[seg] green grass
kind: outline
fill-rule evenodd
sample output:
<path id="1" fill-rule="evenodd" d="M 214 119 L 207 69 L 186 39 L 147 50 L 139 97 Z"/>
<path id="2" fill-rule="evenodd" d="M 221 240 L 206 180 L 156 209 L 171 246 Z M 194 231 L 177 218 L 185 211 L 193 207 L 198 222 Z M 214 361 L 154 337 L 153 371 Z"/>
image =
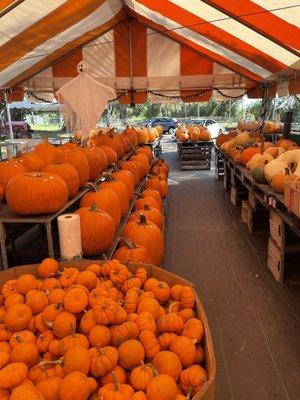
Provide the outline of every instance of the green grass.
<path id="1" fill-rule="evenodd" d="M 37 131 L 59 131 L 61 127 L 58 125 L 31 125 L 32 130 Z"/>

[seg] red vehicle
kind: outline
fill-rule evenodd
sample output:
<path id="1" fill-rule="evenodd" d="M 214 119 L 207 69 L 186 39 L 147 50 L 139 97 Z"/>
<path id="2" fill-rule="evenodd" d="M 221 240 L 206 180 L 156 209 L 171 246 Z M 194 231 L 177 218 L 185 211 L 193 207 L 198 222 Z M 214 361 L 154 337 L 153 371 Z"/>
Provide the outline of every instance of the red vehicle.
<path id="1" fill-rule="evenodd" d="M 12 121 L 12 126 L 15 140 L 16 139 L 29 139 L 33 136 L 31 134 L 32 130 L 29 124 L 25 121 Z M 9 130 L 9 125 L 7 122 L 4 127 L 0 128 L 1 136 L 5 136 L 8 138 L 10 137 Z"/>

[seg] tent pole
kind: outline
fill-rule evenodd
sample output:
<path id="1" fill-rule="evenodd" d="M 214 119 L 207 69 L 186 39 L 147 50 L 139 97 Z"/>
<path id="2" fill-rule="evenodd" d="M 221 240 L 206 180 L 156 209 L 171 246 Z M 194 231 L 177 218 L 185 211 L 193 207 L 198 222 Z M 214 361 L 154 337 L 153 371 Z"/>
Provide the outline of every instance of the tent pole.
<path id="1" fill-rule="evenodd" d="M 9 127 L 10 139 L 12 140 L 14 139 L 13 128 L 12 129 L 11 115 L 9 105 L 7 94 L 6 90 L 5 92 L 4 90 L 4 99 L 5 99 L 7 115 Z"/>

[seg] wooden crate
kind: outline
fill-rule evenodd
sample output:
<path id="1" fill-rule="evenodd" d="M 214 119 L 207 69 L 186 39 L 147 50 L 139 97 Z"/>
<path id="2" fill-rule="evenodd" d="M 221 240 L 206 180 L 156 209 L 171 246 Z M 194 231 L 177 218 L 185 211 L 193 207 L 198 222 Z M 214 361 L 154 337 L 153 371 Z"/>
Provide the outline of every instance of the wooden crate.
<path id="1" fill-rule="evenodd" d="M 248 200 L 242 200 L 241 215 L 241 217 L 243 221 L 248 227 L 249 232 L 252 233 L 253 233 L 253 210 Z"/>
<path id="2" fill-rule="evenodd" d="M 248 199 L 249 203 L 254 211 L 258 210 L 257 209 L 258 200 L 256 198 L 254 194 L 251 190 L 249 190 L 248 197 Z"/>
<path id="3" fill-rule="evenodd" d="M 224 160 L 220 155 L 219 151 L 215 146 L 214 152 L 215 156 L 214 160 L 215 166 L 215 178 L 217 181 L 221 181 L 224 180 L 224 173 L 225 165 Z"/>
<path id="4" fill-rule="evenodd" d="M 276 212 L 271 209 L 270 211 L 269 220 L 270 236 L 276 244 L 279 249 L 284 250 L 285 248 L 285 224 L 283 220 Z"/>
<path id="5" fill-rule="evenodd" d="M 181 169 L 185 170 L 188 169 L 204 169 L 209 170 L 211 167 L 211 156 L 212 142 L 198 142 L 196 143 L 189 142 L 185 143 L 177 143 L 178 149 L 178 155 L 180 163 Z"/>
<path id="6" fill-rule="evenodd" d="M 231 201 L 232 203 L 235 207 L 239 205 L 241 201 L 247 197 L 248 196 L 247 192 L 243 191 L 242 191 L 237 187 L 235 187 L 231 186 Z"/>
<path id="7" fill-rule="evenodd" d="M 275 279 L 282 285 L 283 285 L 284 272 L 284 255 L 285 257 L 284 251 L 278 248 L 275 242 L 272 238 L 269 238 L 268 245 L 268 257 L 267 264 L 269 269 L 272 273 Z"/>
<path id="8" fill-rule="evenodd" d="M 139 267 L 144 267 L 148 272 L 148 276 L 155 277 L 160 281 L 164 281 L 171 286 L 178 284 L 191 286 L 194 291 L 196 299 L 196 309 L 197 317 L 202 320 L 205 332 L 204 341 L 205 361 L 204 361 L 208 376 L 208 380 L 202 385 L 200 391 L 192 398 L 195 400 L 214 400 L 214 394 L 216 371 L 216 364 L 212 340 L 207 318 L 201 302 L 194 288 L 193 284 L 181 277 L 170 272 L 148 264 L 136 263 L 138 264 L 131 263 L 127 266 L 132 273 Z M 16 279 L 23 274 L 31 273 L 37 276 L 37 268 L 39 264 L 32 264 L 11 268 L 0 272 L 0 284 L 2 285 L 10 279 Z M 91 263 L 101 264 L 105 261 L 93 260 L 80 260 L 82 261 L 64 262 L 59 263 L 60 270 L 62 270 L 66 267 L 75 267 L 82 271 Z"/>

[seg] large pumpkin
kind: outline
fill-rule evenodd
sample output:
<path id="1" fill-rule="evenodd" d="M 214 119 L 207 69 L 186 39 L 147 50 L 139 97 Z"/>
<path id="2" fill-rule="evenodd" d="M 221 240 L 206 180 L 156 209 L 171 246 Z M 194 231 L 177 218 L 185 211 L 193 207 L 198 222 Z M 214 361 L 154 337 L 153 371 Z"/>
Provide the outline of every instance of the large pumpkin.
<path id="1" fill-rule="evenodd" d="M 50 143 L 49 142 L 47 138 L 45 139 L 44 139 L 42 143 L 40 143 L 35 147 L 34 151 L 40 158 L 44 160 L 47 165 L 52 163 L 55 155 L 56 155 L 57 151 L 57 147 L 56 147 Z"/>
<path id="2" fill-rule="evenodd" d="M 75 212 L 80 216 L 81 232 L 81 236 L 83 253 L 90 256 L 100 254 L 106 250 L 112 243 L 114 239 L 116 227 L 112 218 L 108 213 L 104 211 L 99 209 L 95 203 L 88 207 L 83 207 Z"/>
<path id="3" fill-rule="evenodd" d="M 33 172 L 42 171 L 42 169 L 46 166 L 47 162 L 43 158 L 33 151 L 25 154 L 21 156 L 19 160 L 28 172 Z"/>
<path id="4" fill-rule="evenodd" d="M 192 142 L 196 142 L 199 141 L 200 136 L 200 132 L 199 128 L 195 126 L 192 126 L 188 128 L 189 137 Z"/>
<path id="5" fill-rule="evenodd" d="M 111 174 L 112 178 L 113 178 L 116 180 L 122 181 L 125 185 L 127 189 L 129 198 L 129 200 L 132 200 L 134 193 L 135 184 L 134 179 L 131 172 L 128 170 L 117 170 Z"/>
<path id="6" fill-rule="evenodd" d="M 109 188 L 105 188 L 96 185 L 92 185 L 89 192 L 82 196 L 80 203 L 80 207 L 88 207 L 95 203 L 102 210 L 108 213 L 113 219 L 116 227 L 120 223 L 121 217 L 121 208 L 119 200 L 117 196 L 114 191 Z"/>
<path id="7" fill-rule="evenodd" d="M 43 170 L 43 172 L 55 174 L 59 176 L 65 181 L 68 188 L 68 197 L 71 198 L 75 196 L 78 192 L 79 188 L 79 177 L 77 172 L 73 165 L 72 165 L 68 163 L 57 163 L 55 164 L 50 164 L 46 166 Z"/>
<path id="8" fill-rule="evenodd" d="M 123 216 L 128 212 L 129 208 L 129 198 L 128 191 L 125 185 L 122 181 L 114 179 L 110 174 L 106 174 L 106 178 L 107 180 L 101 183 L 100 187 L 111 189 L 117 196 L 119 200 L 121 208 L 121 216 Z"/>
<path id="9" fill-rule="evenodd" d="M 135 162 L 131 161 L 125 161 L 120 164 L 120 168 L 123 170 L 127 170 L 130 171 L 134 179 L 135 183 L 136 186 L 140 181 L 141 180 L 140 171 L 137 164 Z"/>
<path id="10" fill-rule="evenodd" d="M 22 173 L 26 172 L 26 168 L 25 167 L 22 163 L 18 162 L 12 158 L 11 157 L 7 160 L 9 161 L 4 161 L 0 162 L 0 183 L 2 186 L 3 190 L 3 194 L 5 197 L 6 187 L 7 185 L 10 180 L 10 179 L 19 174 Z"/>
<path id="11" fill-rule="evenodd" d="M 252 139 L 250 133 L 250 132 L 245 131 L 237 134 L 236 139 L 236 143 L 239 145 L 244 145 L 252 141 Z"/>
<path id="12" fill-rule="evenodd" d="M 138 245 L 136 244 L 132 241 L 128 239 L 124 239 L 121 241 L 122 245 L 122 246 L 118 248 L 114 254 L 114 258 L 118 260 L 123 264 L 127 264 L 129 262 L 136 262 L 147 263 L 151 262 L 148 250 L 143 246 Z"/>
<path id="13" fill-rule="evenodd" d="M 243 151 L 241 155 L 241 163 L 244 165 L 246 165 L 251 159 L 255 154 L 259 154 L 260 152 L 258 148 L 256 147 L 250 147 L 244 150 Z"/>
<path id="14" fill-rule="evenodd" d="M 97 147 L 103 150 L 107 157 L 109 167 L 110 166 L 111 166 L 117 162 L 118 158 L 118 156 L 115 150 L 111 147 L 107 145 L 101 145 Z"/>
<path id="15" fill-rule="evenodd" d="M 146 218 L 143 214 L 138 221 L 132 221 L 127 223 L 123 232 L 123 236 L 130 239 L 135 243 L 146 247 L 155 266 L 159 266 L 162 262 L 164 250 L 164 241 L 163 236 L 160 230 L 156 225 L 151 222 L 146 222 Z"/>
<path id="16" fill-rule="evenodd" d="M 56 212 L 67 202 L 68 196 L 68 189 L 64 180 L 57 175 L 40 172 L 28 173 L 30 172 L 17 175 L 11 179 L 7 186 L 6 196 L 8 204 L 13 211 L 21 215 L 48 214 Z"/>
<path id="17" fill-rule="evenodd" d="M 89 146 L 82 149 L 87 159 L 89 166 L 89 181 L 93 181 L 99 178 L 101 173 L 108 167 L 108 160 L 106 154 L 100 147 L 94 146 Z"/>
<path id="18" fill-rule="evenodd" d="M 88 181 L 89 179 L 89 164 L 87 159 L 83 151 L 79 149 L 73 149 L 75 150 L 58 151 L 54 158 L 54 163 L 68 163 L 74 166 L 78 174 L 79 178 L 79 184 L 80 188 L 84 186 Z"/>
<path id="19" fill-rule="evenodd" d="M 94 139 L 95 143 L 99 146 L 101 145 L 105 145 L 109 146 L 114 149 L 120 159 L 124 154 L 125 153 L 124 148 L 122 141 L 122 140 L 118 134 L 114 134 L 113 130 L 108 131 L 110 132 L 104 133 L 103 133 L 99 136 L 94 137 Z"/>
<path id="20" fill-rule="evenodd" d="M 295 175 L 300 176 L 300 150 L 296 149 L 295 150 L 291 150 L 280 155 L 278 158 L 271 161 L 266 165 L 265 170 L 265 174 L 267 181 L 271 182 L 274 176 L 278 174 L 286 174 L 287 169 Z"/>

